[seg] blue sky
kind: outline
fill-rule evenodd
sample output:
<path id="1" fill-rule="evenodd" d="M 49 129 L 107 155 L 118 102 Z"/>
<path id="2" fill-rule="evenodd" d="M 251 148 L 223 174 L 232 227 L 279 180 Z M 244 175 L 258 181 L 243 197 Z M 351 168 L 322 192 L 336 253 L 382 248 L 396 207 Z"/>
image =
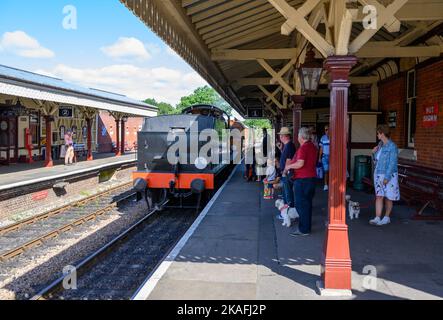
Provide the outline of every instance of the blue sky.
<path id="1" fill-rule="evenodd" d="M 82 85 L 122 93 L 137 99 L 151 97 L 175 104 L 181 96 L 191 93 L 197 87 L 207 83 L 198 75 L 179 57 L 175 54 L 146 26 L 117 0 L 40 0 L 36 1 L 22 0 L 0 0 L 0 64 L 59 77 L 68 82 L 72 82 Z M 63 8 L 68 5 L 74 6 L 77 12 L 77 30 L 67 30 L 62 26 L 67 14 L 63 14 Z"/>

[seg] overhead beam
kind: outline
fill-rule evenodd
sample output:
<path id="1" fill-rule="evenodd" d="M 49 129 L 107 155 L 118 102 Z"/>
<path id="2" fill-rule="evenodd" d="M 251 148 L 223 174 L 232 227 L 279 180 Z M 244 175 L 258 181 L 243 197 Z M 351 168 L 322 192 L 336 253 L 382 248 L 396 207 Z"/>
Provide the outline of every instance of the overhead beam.
<path id="1" fill-rule="evenodd" d="M 347 55 L 352 26 L 352 16 L 349 10 L 343 7 L 343 12 L 341 12 L 339 25 L 335 25 L 336 36 L 335 49 L 335 55 Z M 335 23 L 338 23 L 337 19 Z"/>
<path id="2" fill-rule="evenodd" d="M 324 57 L 327 57 L 334 54 L 334 47 L 323 38 L 306 20 L 302 12 L 300 12 L 291 6 L 284 0 L 268 0 L 288 21 L 283 25 L 281 29 L 281 33 L 285 35 L 289 35 L 296 28 L 305 38 L 311 42 Z M 309 0 L 305 2 L 305 4 L 308 2 L 317 4 L 320 2 L 317 0 Z"/>
<path id="3" fill-rule="evenodd" d="M 262 78 L 242 78 L 235 80 L 235 82 L 242 86 L 250 86 L 255 85 L 259 86 L 270 85 L 272 78 L 268 77 L 264 77 Z M 376 76 L 364 76 L 360 77 L 350 77 L 350 82 L 353 84 L 370 84 L 375 83 L 380 79 Z M 327 77 L 325 78 L 326 82 L 322 81 L 322 83 L 327 83 Z"/>
<path id="4" fill-rule="evenodd" d="M 285 48 L 283 49 L 263 49 L 247 50 L 229 49 L 213 50 L 212 53 L 211 58 L 213 61 L 232 60 L 240 60 L 238 61 L 263 59 L 270 60 L 282 60 L 291 59 L 297 56 L 298 52 L 298 48 Z"/>
<path id="5" fill-rule="evenodd" d="M 284 66 L 280 71 L 276 72 L 265 60 L 261 59 L 257 60 L 262 67 L 272 76 L 271 83 L 273 84 L 276 82 L 288 93 L 291 95 L 295 95 L 296 94 L 294 89 L 282 78 L 284 74 L 289 71 L 289 70 L 294 64 L 297 58 L 295 56 L 291 61 Z"/>
<path id="6" fill-rule="evenodd" d="M 354 53 L 358 52 L 363 46 L 365 44 L 381 29 L 381 27 L 393 19 L 394 14 L 404 5 L 405 5 L 408 0 L 394 0 L 394 2 L 389 5 L 384 9 L 377 10 L 378 15 L 377 16 L 377 23 L 375 29 L 364 29 L 353 41 L 349 46 L 349 52 Z"/>
<path id="7" fill-rule="evenodd" d="M 390 46 L 388 41 L 387 43 L 379 45 L 373 46 L 366 46 L 360 49 L 356 54 L 357 57 L 362 58 L 377 58 L 390 57 L 394 58 L 409 57 L 436 57 L 440 56 L 443 51 L 442 47 L 437 45 L 431 46 L 400 47 L 396 46 Z"/>
<path id="8" fill-rule="evenodd" d="M 443 19 L 443 2 L 430 2 L 426 1 L 426 3 L 412 2 L 407 3 L 394 14 L 394 17 L 400 21 L 430 21 L 439 20 Z M 362 22 L 367 15 L 368 14 L 363 14 L 362 9 L 364 7 L 359 7 L 357 16 L 354 20 L 354 22 Z"/>
<path id="9" fill-rule="evenodd" d="M 401 27 L 401 22 L 394 16 L 392 16 L 392 18 L 388 20 L 388 22 L 384 24 L 384 26 L 388 31 L 392 33 L 395 32 L 399 32 Z M 383 10 L 386 8 L 376 0 L 358 0 L 363 6 L 370 5 L 374 6 L 377 10 Z"/>

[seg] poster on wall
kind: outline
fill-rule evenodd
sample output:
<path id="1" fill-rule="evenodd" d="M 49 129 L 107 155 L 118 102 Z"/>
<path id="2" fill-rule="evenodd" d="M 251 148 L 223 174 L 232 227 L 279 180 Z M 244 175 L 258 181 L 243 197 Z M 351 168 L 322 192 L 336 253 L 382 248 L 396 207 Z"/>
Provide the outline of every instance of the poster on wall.
<path id="1" fill-rule="evenodd" d="M 395 111 L 389 111 L 388 116 L 388 124 L 390 128 L 396 128 L 397 120 L 397 112 Z"/>
<path id="2" fill-rule="evenodd" d="M 424 106 L 423 123 L 423 127 L 428 128 L 432 128 L 437 126 L 438 116 L 438 103 L 433 104 L 435 105 L 426 105 Z"/>
<path id="3" fill-rule="evenodd" d="M 61 125 L 63 126 L 60 126 L 59 131 L 60 129 L 60 140 L 64 140 L 65 130 L 65 126 Z"/>

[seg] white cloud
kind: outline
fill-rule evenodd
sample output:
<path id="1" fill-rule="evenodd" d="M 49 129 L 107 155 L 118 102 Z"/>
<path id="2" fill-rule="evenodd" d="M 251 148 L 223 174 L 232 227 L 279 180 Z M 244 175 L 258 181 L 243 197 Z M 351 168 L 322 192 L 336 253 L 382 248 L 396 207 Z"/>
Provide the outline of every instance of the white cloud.
<path id="1" fill-rule="evenodd" d="M 0 49 L 4 51 L 12 53 L 22 57 L 33 58 L 52 58 L 55 56 L 54 52 L 44 47 L 34 38 L 30 36 L 24 32 L 19 30 L 20 31 L 9 32 L 5 32 L 0 40 Z"/>
<path id="2" fill-rule="evenodd" d="M 148 59 L 152 56 L 148 51 L 143 43 L 139 39 L 131 37 L 132 38 L 124 37 L 120 37 L 115 43 L 109 46 L 101 48 L 102 52 L 108 56 L 112 58 L 136 58 L 144 60 Z"/>
<path id="3" fill-rule="evenodd" d="M 163 101 L 176 105 L 182 96 L 188 95 L 193 92 L 196 88 L 208 84 L 195 72 L 186 73 L 179 70 L 164 67 L 156 68 L 143 68 L 128 64 L 117 64 L 99 68 L 81 69 L 72 67 L 65 65 L 59 65 L 50 70 L 38 70 L 35 72 L 51 75 L 62 79 L 67 82 L 75 83 L 82 86 L 95 88 L 123 94 L 138 100 L 143 100 L 147 98 L 154 98 L 158 101 Z"/>

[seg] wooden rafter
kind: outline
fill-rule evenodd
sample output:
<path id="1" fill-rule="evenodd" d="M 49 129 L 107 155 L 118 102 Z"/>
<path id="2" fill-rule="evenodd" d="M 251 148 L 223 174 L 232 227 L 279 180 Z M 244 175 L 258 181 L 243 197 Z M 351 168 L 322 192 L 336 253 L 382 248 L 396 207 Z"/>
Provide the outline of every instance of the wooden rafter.
<path id="1" fill-rule="evenodd" d="M 297 10 L 289 5 L 285 0 L 267 0 L 288 20 L 281 28 L 281 33 L 287 35 L 291 33 L 295 28 L 307 39 L 311 42 L 324 57 L 334 54 L 334 47 L 328 42 L 324 39 L 322 35 L 317 32 L 306 20 L 304 16 L 304 12 L 299 12 L 300 9 Z M 315 4 L 319 4 L 319 1 L 315 1 Z M 310 4 L 314 3 L 311 0 Z"/>
<path id="2" fill-rule="evenodd" d="M 354 53 L 358 52 L 362 46 L 370 40 L 377 32 L 382 26 L 392 21 L 394 15 L 402 6 L 406 4 L 408 0 L 396 0 L 385 8 L 386 9 L 381 9 L 381 8 L 377 10 L 378 15 L 377 16 L 377 26 L 373 29 L 367 29 L 363 30 L 357 38 L 353 40 L 349 47 L 349 52 Z"/>
<path id="3" fill-rule="evenodd" d="M 275 84 L 277 82 L 285 91 L 291 95 L 295 95 L 296 94 L 294 89 L 283 79 L 283 77 L 289 70 L 294 64 L 296 60 L 296 56 L 290 60 L 290 62 L 285 65 L 280 71 L 276 72 L 265 60 L 261 59 L 257 60 L 262 67 L 272 76 L 271 83 L 271 84 Z"/>

